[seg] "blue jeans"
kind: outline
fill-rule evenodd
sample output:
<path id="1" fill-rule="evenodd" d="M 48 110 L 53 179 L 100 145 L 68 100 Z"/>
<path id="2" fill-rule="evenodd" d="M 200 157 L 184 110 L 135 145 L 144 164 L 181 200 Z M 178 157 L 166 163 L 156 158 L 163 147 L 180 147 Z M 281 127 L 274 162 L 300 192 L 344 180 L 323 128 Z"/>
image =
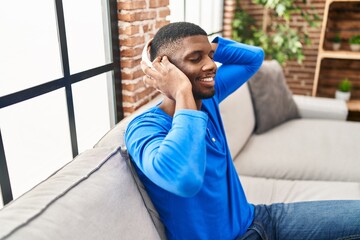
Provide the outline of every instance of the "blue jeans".
<path id="1" fill-rule="evenodd" d="M 253 222 L 246 233 L 238 239 L 240 240 L 247 239 L 251 240 L 260 239 L 258 240 L 278 239 L 293 240 L 300 239 L 298 240 L 313 239 L 317 240 L 348 239 L 360 239 L 360 201 L 320 201 L 289 203 L 285 204 L 283 203 L 268 205 L 255 205 L 255 214 Z"/>

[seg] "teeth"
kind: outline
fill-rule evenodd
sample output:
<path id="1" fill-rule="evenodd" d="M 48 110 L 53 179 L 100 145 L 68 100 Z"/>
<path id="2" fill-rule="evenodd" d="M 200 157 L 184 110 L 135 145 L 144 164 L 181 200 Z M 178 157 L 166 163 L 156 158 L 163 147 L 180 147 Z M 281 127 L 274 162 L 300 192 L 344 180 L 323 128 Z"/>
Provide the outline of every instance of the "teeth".
<path id="1" fill-rule="evenodd" d="M 207 78 L 204 78 L 200 80 L 203 81 L 208 82 L 213 81 L 213 78 L 211 77 Z"/>

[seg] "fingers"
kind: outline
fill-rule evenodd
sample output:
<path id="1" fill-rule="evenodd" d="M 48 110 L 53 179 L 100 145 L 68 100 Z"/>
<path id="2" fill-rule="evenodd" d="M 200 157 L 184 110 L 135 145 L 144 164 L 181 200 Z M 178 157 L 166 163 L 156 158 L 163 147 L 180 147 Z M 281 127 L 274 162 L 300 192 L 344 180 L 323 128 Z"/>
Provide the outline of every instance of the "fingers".
<path id="1" fill-rule="evenodd" d="M 170 62 L 167 56 L 163 56 L 161 60 L 162 63 L 166 64 L 170 63 Z"/>
<path id="2" fill-rule="evenodd" d="M 163 69 L 169 69 L 169 68 L 172 64 L 169 60 L 167 56 L 163 56 L 160 60 L 159 58 L 159 64 L 162 68 Z"/>
<path id="3" fill-rule="evenodd" d="M 147 88 L 148 86 L 152 87 L 158 90 L 159 88 L 159 84 L 162 85 L 162 79 L 166 76 L 166 72 L 167 72 L 165 64 L 164 65 L 163 60 L 165 60 L 165 63 L 170 63 L 167 57 L 157 57 L 152 63 L 151 67 L 146 64 L 146 62 L 142 61 L 141 62 L 141 67 L 146 76 L 143 77 L 143 81 Z"/>
<path id="4" fill-rule="evenodd" d="M 143 78 L 143 81 L 146 87 L 152 87 L 156 88 L 155 83 L 156 85 L 156 81 L 150 77 L 145 75 Z"/>
<path id="5" fill-rule="evenodd" d="M 153 68 L 159 73 L 163 74 L 167 71 L 166 70 L 163 64 L 163 57 L 157 57 L 152 63 Z"/>
<path id="6" fill-rule="evenodd" d="M 143 71 L 146 75 L 152 75 L 156 74 L 157 70 L 159 72 L 161 71 L 160 66 L 161 68 L 161 57 L 157 57 L 151 64 L 150 67 L 145 61 L 141 61 L 141 67 Z M 152 77 L 154 77 L 153 75 Z"/>
<path id="7" fill-rule="evenodd" d="M 161 79 L 161 76 L 164 71 L 163 67 L 161 63 L 161 57 L 157 57 L 152 63 L 152 66 L 148 66 L 145 61 L 141 61 L 141 68 L 142 70 L 145 74 L 147 78 L 144 79 L 151 79 L 149 80 L 144 80 L 143 78 L 144 83 L 147 82 L 147 85 L 153 86 L 154 87 L 152 83 L 155 83 L 155 79 Z"/>
<path id="8" fill-rule="evenodd" d="M 143 79 L 143 81 L 146 87 L 152 87 L 154 88 L 159 92 L 163 94 L 165 94 L 165 93 L 161 91 L 161 90 L 156 87 L 156 82 L 155 80 L 148 76 L 144 76 Z"/>
<path id="9" fill-rule="evenodd" d="M 154 87 L 155 81 L 151 76 L 154 74 L 155 70 L 153 70 L 150 66 L 149 67 L 145 61 L 141 61 L 141 67 L 142 71 L 146 74 L 143 78 L 143 81 L 146 87 L 150 87 L 148 86 Z"/>

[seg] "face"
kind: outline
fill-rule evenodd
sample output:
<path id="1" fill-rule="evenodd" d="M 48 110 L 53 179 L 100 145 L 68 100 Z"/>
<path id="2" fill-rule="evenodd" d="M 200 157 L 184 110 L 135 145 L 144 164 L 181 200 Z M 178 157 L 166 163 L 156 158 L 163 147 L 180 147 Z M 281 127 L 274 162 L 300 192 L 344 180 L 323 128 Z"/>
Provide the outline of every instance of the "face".
<path id="1" fill-rule="evenodd" d="M 179 47 L 169 56 L 170 61 L 183 72 L 189 79 L 192 84 L 193 93 L 195 100 L 210 98 L 215 94 L 215 90 L 214 85 L 215 85 L 214 78 L 217 69 L 216 65 L 213 60 L 214 51 L 212 49 L 211 45 L 208 40 L 207 36 L 198 35 L 184 38 L 181 43 Z"/>

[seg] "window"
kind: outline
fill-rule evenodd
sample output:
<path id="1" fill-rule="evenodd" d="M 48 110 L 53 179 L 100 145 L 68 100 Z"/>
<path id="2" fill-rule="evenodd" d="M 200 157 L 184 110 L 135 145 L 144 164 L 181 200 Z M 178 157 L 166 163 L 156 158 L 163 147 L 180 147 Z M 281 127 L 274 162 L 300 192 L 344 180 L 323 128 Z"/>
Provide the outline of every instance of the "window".
<path id="1" fill-rule="evenodd" d="M 181 21 L 185 21 L 194 23 L 200 26 L 210 35 L 215 35 L 222 32 L 223 8 L 223 0 L 170 0 L 170 7 L 171 11 L 170 20 L 172 22 Z"/>
<path id="2" fill-rule="evenodd" d="M 0 60 L 1 64 L 0 73 L 0 184 L 2 195 L 0 199 L 5 204 L 27 191 L 54 172 L 84 150 L 92 147 L 101 136 L 115 124 L 123 115 L 115 110 L 120 108 L 114 99 L 115 91 L 121 91 L 118 40 L 116 0 L 73 0 L 34 1 L 20 0 L 18 1 L 6 1 L 0 5 L 0 32 L 2 37 L 0 41 Z"/>

